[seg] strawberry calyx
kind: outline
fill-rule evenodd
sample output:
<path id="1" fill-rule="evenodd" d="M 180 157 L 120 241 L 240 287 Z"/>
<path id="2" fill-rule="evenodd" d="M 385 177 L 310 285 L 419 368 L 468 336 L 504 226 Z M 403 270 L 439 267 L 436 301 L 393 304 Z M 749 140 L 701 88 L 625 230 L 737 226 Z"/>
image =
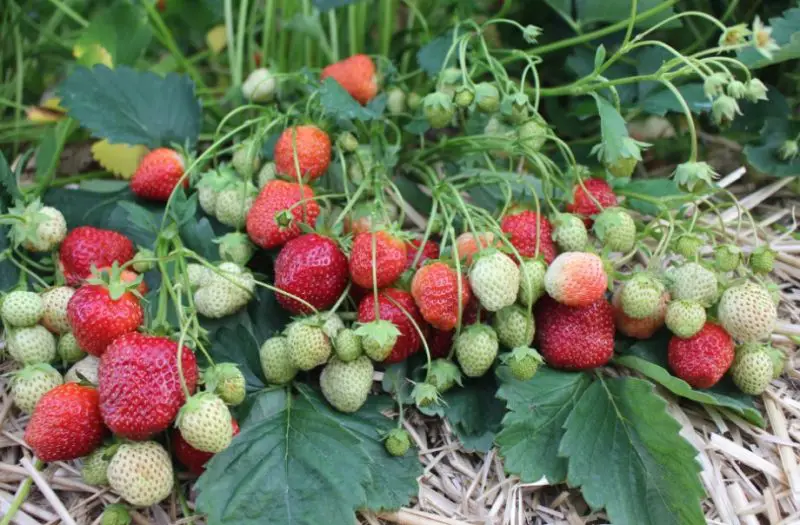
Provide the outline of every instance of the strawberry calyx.
<path id="1" fill-rule="evenodd" d="M 188 398 L 178 412 L 175 421 L 175 426 L 180 427 L 183 420 L 187 415 L 201 410 L 206 404 L 214 401 L 217 397 L 216 395 L 208 391 L 202 391 L 196 393 Z"/>
<path id="2" fill-rule="evenodd" d="M 89 284 L 100 285 L 105 287 L 109 291 L 109 296 L 112 300 L 117 301 L 123 297 L 126 293 L 131 293 L 140 299 L 142 297 L 139 291 L 139 285 L 143 282 L 143 277 L 139 275 L 132 279 L 126 280 L 123 276 L 123 271 L 118 262 L 115 261 L 110 268 L 97 269 L 93 264 L 91 276 L 85 281 Z"/>
<path id="3" fill-rule="evenodd" d="M 376 342 L 380 347 L 392 346 L 398 337 L 401 335 L 399 329 L 391 322 L 387 320 L 378 319 L 367 323 L 360 324 L 355 330 L 355 334 L 364 338 L 369 338 Z"/>

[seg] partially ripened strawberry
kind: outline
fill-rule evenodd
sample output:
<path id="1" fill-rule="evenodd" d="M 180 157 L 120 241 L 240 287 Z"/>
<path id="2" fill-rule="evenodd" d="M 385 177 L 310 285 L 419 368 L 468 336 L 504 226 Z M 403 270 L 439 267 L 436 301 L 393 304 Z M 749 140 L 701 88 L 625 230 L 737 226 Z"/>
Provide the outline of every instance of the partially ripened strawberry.
<path id="1" fill-rule="evenodd" d="M 608 276 L 605 272 L 602 260 L 597 255 L 584 252 L 566 252 L 559 255 L 546 271 L 544 282 L 547 293 L 557 301 L 568 306 L 583 307 L 592 304 L 603 296 L 607 287 Z"/>
<path id="2" fill-rule="evenodd" d="M 573 190 L 573 202 L 567 203 L 566 208 L 568 212 L 573 213 L 582 217 L 589 227 L 592 223 L 592 216 L 598 214 L 602 210 L 596 205 L 595 201 L 605 208 L 616 206 L 618 201 L 616 196 L 610 186 L 605 180 L 596 178 L 591 178 L 583 181 L 583 186 L 576 184 Z M 593 201 L 589 194 L 595 199 Z"/>
<path id="3" fill-rule="evenodd" d="M 115 262 L 122 264 L 133 258 L 135 254 L 135 249 L 132 241 L 122 234 L 115 231 L 97 228 L 89 226 L 82 226 L 70 231 L 60 246 L 59 263 L 61 270 L 68 284 L 74 287 L 80 285 L 83 280 L 90 276 L 93 264 L 96 268 L 109 267 Z"/>
<path id="4" fill-rule="evenodd" d="M 101 356 L 109 344 L 120 335 L 136 330 L 142 323 L 144 314 L 138 298 L 130 291 L 124 289 L 114 289 L 120 286 L 113 284 L 111 288 L 102 284 L 86 284 L 79 288 L 69 301 L 67 309 L 67 317 L 79 347 L 86 352 L 96 356 Z"/>
<path id="5" fill-rule="evenodd" d="M 384 288 L 397 280 L 406 268 L 407 256 L 407 248 L 404 241 L 388 231 L 382 230 L 374 232 L 363 233 L 356 236 L 353 241 L 349 263 L 350 274 L 354 283 L 363 288 L 372 289 L 374 284 L 377 288 Z M 373 280 L 373 267 L 375 271 Z"/>
<path id="6" fill-rule="evenodd" d="M 274 265 L 274 286 L 305 301 L 318 310 L 323 310 L 333 305 L 346 288 L 349 276 L 347 258 L 336 243 L 330 238 L 314 233 L 309 233 L 296 238 L 286 243 L 279 253 Z M 311 313 L 308 307 L 286 295 L 275 293 L 276 298 L 283 308 L 294 314 Z"/>
<path id="7" fill-rule="evenodd" d="M 718 382 L 732 364 L 735 356 L 733 339 L 722 327 L 708 321 L 701 330 L 692 337 L 684 339 L 674 336 L 670 340 L 668 347 L 668 361 L 670 367 L 677 377 L 681 378 L 695 388 L 710 388 Z"/>
<path id="8" fill-rule="evenodd" d="M 195 357 L 192 351 L 184 346 L 180 351 L 177 343 L 165 337 L 149 336 L 134 331 L 116 339 L 103 354 L 99 368 L 100 409 L 105 423 L 116 434 L 130 439 L 144 440 L 169 427 L 186 399 L 182 390 L 177 355 L 181 354 L 181 367 L 187 390 L 190 394 L 194 393 L 198 378 L 198 371 Z"/>
<path id="9" fill-rule="evenodd" d="M 172 431 L 172 450 L 177 460 L 191 473 L 197 476 L 201 475 L 205 470 L 205 466 L 214 454 L 198 450 L 187 443 L 177 428 Z M 233 431 L 233 436 L 238 435 L 240 430 L 238 423 L 235 419 L 231 419 Z"/>
<path id="10" fill-rule="evenodd" d="M 641 318 L 635 318 L 627 315 L 623 309 L 621 296 L 624 285 L 615 290 L 612 300 L 612 304 L 614 319 L 617 330 L 630 337 L 641 339 L 648 339 L 665 324 L 665 320 L 669 298 L 669 294 L 664 291 L 660 297 L 656 309 L 651 315 Z"/>
<path id="11" fill-rule="evenodd" d="M 365 106 L 377 93 L 378 87 L 375 64 L 369 56 L 362 54 L 357 54 L 341 60 L 324 68 L 319 79 L 334 78 L 356 101 Z"/>
<path id="12" fill-rule="evenodd" d="M 557 252 L 552 236 L 553 227 L 548 219 L 531 210 L 523 210 L 513 212 L 502 219 L 501 224 L 501 229 L 508 237 L 510 242 L 523 257 L 533 257 L 540 254 L 548 264 L 552 262 Z"/>
<path id="13" fill-rule="evenodd" d="M 247 214 L 246 227 L 248 234 L 255 244 L 263 248 L 272 248 L 283 245 L 287 241 L 299 236 L 301 232 L 299 224 L 301 222 L 313 227 L 320 212 L 319 206 L 314 199 L 314 192 L 309 186 L 277 180 L 272 180 L 264 186 Z"/>
<path id="14" fill-rule="evenodd" d="M 51 389 L 37 403 L 25 432 L 25 440 L 41 461 L 61 461 L 74 459 L 87 455 L 100 445 L 105 431 L 98 404 L 98 392 L 95 388 L 74 383 L 67 383 Z"/>
<path id="15" fill-rule="evenodd" d="M 457 257 L 468 264 L 471 264 L 474 255 L 483 249 L 493 246 L 498 247 L 502 244 L 499 240 L 495 240 L 494 234 L 490 232 L 478 232 L 476 235 L 471 232 L 464 232 L 456 238 L 455 247 L 453 254 L 454 258 L 457 252 Z"/>
<path id="16" fill-rule="evenodd" d="M 457 272 L 447 263 L 440 261 L 436 261 L 425 265 L 416 272 L 411 283 L 411 293 L 421 314 L 425 320 L 437 329 L 447 331 L 452 330 L 458 322 L 459 302 L 462 314 L 472 296 L 468 279 L 464 275 L 460 280 L 460 302 L 459 298 L 459 280 Z"/>
<path id="17" fill-rule="evenodd" d="M 185 167 L 183 157 L 177 152 L 168 148 L 157 148 L 144 156 L 132 178 L 130 184 L 131 190 L 138 196 L 150 200 L 167 201 L 175 188 L 181 181 Z M 188 187 L 189 180 L 187 176 L 182 183 L 184 187 Z"/>
<path id="18" fill-rule="evenodd" d="M 392 323 L 398 329 L 400 333 L 388 357 L 384 359 L 383 363 L 394 363 L 402 361 L 411 355 L 419 351 L 421 347 L 421 337 L 414 326 L 414 322 L 421 328 L 424 322 L 411 295 L 403 290 L 390 288 L 381 291 L 378 296 L 379 318 Z M 359 305 L 358 316 L 359 323 L 368 323 L 375 320 L 375 302 L 373 294 L 367 294 Z"/>
<path id="19" fill-rule="evenodd" d="M 411 268 L 416 257 L 417 261 L 415 268 L 420 268 L 425 261 L 429 259 L 437 259 L 440 253 L 439 246 L 434 240 L 428 240 L 422 245 L 422 239 L 412 239 L 406 243 L 407 251 L 407 260 L 406 269 Z M 417 255 L 420 250 L 420 246 L 422 246 L 418 259 Z"/>
<path id="20" fill-rule="evenodd" d="M 611 305 L 603 298 L 585 307 L 571 307 L 557 302 L 546 295 L 536 303 L 534 314 L 537 326 L 536 339 L 540 351 L 549 365 L 556 368 L 573 369 L 587 369 L 605 365 L 613 356 L 615 328 Z"/>
<path id="21" fill-rule="evenodd" d="M 287 128 L 280 136 L 274 147 L 274 160 L 277 173 L 298 180 L 310 182 L 325 174 L 330 163 L 331 153 L 331 141 L 327 133 L 312 124 Z"/>

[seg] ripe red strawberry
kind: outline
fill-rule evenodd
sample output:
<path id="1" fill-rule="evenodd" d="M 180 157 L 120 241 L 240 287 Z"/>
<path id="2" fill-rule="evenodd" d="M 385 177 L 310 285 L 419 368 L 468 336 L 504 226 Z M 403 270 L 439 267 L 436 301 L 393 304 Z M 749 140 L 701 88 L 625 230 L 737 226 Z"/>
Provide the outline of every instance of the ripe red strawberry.
<path id="1" fill-rule="evenodd" d="M 536 256 L 537 238 L 539 243 L 538 252 L 548 264 L 552 262 L 557 252 L 552 236 L 553 227 L 548 219 L 531 210 L 514 211 L 501 220 L 501 230 L 506 233 L 511 243 L 523 257 L 532 257 Z"/>
<path id="2" fill-rule="evenodd" d="M 86 352 L 96 356 L 101 356 L 112 341 L 122 335 L 136 330 L 141 324 L 144 317 L 143 310 L 137 297 L 131 291 L 124 291 L 114 299 L 108 287 L 100 284 L 85 284 L 74 293 L 67 306 L 67 318 L 79 347 Z"/>
<path id="3" fill-rule="evenodd" d="M 247 214 L 246 226 L 248 234 L 255 244 L 263 248 L 275 248 L 300 235 L 301 231 L 298 223 L 303 222 L 313 227 L 320 212 L 319 206 L 314 199 L 314 192 L 309 186 L 277 180 L 272 180 L 264 186 Z"/>
<path id="4" fill-rule="evenodd" d="M 421 268 L 416 272 L 411 284 L 411 293 L 423 318 L 435 328 L 447 331 L 454 329 L 458 321 L 459 288 L 457 272 L 447 264 L 440 261 L 436 261 Z M 471 297 L 469 280 L 463 275 L 461 281 L 461 295 L 460 300 L 462 312 L 466 307 Z"/>
<path id="5" fill-rule="evenodd" d="M 437 259 L 440 253 L 438 243 L 432 240 L 429 240 L 425 242 L 415 268 L 420 268 L 425 261 L 429 259 Z M 406 269 L 411 268 L 418 251 L 422 243 L 422 239 L 412 239 L 406 243 L 407 253 L 407 258 Z"/>
<path id="6" fill-rule="evenodd" d="M 616 206 L 618 202 L 617 198 L 610 186 L 605 180 L 596 178 L 591 178 L 583 181 L 584 188 L 579 184 L 575 185 L 573 191 L 573 201 L 566 204 L 566 210 L 571 213 L 577 214 L 583 218 L 585 224 L 590 227 L 593 222 L 590 216 L 598 214 L 601 211 L 588 195 L 591 194 L 598 203 L 604 208 Z"/>
<path id="7" fill-rule="evenodd" d="M 670 367 L 677 377 L 681 378 L 695 388 L 710 388 L 718 382 L 732 364 L 735 356 L 733 339 L 722 327 L 708 321 L 699 332 L 692 337 L 684 339 L 674 336 L 670 340 L 668 346 L 668 361 Z"/>
<path id="8" fill-rule="evenodd" d="M 181 386 L 178 364 L 178 344 L 165 337 L 150 336 L 135 332 L 117 338 L 102 356 L 98 372 L 100 399 L 100 408 L 105 424 L 116 434 L 133 440 L 144 440 L 169 427 L 186 399 Z M 198 379 L 198 371 L 195 356 L 189 348 L 183 347 L 181 354 L 181 367 L 189 394 L 194 394 Z"/>
<path id="9" fill-rule="evenodd" d="M 378 87 L 375 64 L 369 56 L 362 54 L 357 54 L 323 68 L 320 79 L 324 81 L 328 77 L 335 79 L 356 101 L 365 106 L 377 93 Z"/>
<path id="10" fill-rule="evenodd" d="M 93 387 L 79 385 L 78 383 L 67 383 L 51 389 L 37 403 L 27 427 L 24 438 L 39 459 L 46 462 L 70 460 L 85 456 L 101 445 L 105 431 L 98 404 L 98 391 Z"/>
<path id="11" fill-rule="evenodd" d="M 71 230 L 61 244 L 59 258 L 59 264 L 67 282 L 71 286 L 76 287 L 91 274 L 92 265 L 98 268 L 109 267 L 115 262 L 122 264 L 132 259 L 135 254 L 135 249 L 132 241 L 122 234 L 115 231 L 96 228 L 89 226 L 83 226 Z"/>
<path id="12" fill-rule="evenodd" d="M 172 449 L 175 456 L 180 463 L 191 473 L 197 476 L 201 475 L 205 470 L 205 465 L 215 454 L 198 450 L 187 443 L 177 428 L 172 430 Z M 235 419 L 231 419 L 233 430 L 233 436 L 239 435 L 240 430 L 239 425 Z"/>
<path id="13" fill-rule="evenodd" d="M 454 330 L 444 331 L 429 326 L 426 335 L 426 339 L 432 358 L 439 358 L 447 356 L 451 350 L 455 331 Z M 478 314 L 480 310 L 481 318 L 484 321 L 488 319 L 489 312 L 481 309 L 480 304 L 476 297 L 472 295 L 466 307 L 462 313 L 462 326 L 468 326 L 474 324 L 478 321 Z"/>
<path id="14" fill-rule="evenodd" d="M 421 339 L 419 334 L 411 321 L 404 311 L 413 318 L 417 325 L 422 328 L 424 322 L 411 295 L 407 292 L 399 289 L 390 288 L 381 291 L 378 297 L 379 319 L 391 322 L 396 326 L 400 333 L 395 344 L 392 349 L 390 354 L 383 362 L 388 364 L 402 361 L 421 349 Z M 367 294 L 359 305 L 358 321 L 363 324 L 375 320 L 375 303 L 373 294 Z"/>
<path id="15" fill-rule="evenodd" d="M 372 289 L 374 284 L 379 288 L 385 287 L 397 280 L 406 268 L 407 256 L 407 248 L 405 242 L 389 232 L 381 230 L 373 233 L 363 233 L 356 236 L 353 241 L 349 263 L 350 274 L 354 283 L 363 288 Z M 375 283 L 373 283 L 373 236 L 375 245 Z"/>
<path id="16" fill-rule="evenodd" d="M 275 261 L 274 270 L 274 286 L 306 301 L 319 310 L 323 310 L 333 305 L 345 289 L 349 278 L 347 258 L 334 241 L 327 237 L 313 233 L 309 233 L 291 240 L 284 245 Z M 287 296 L 276 292 L 276 298 L 283 308 L 294 314 L 311 313 L 307 307 Z"/>
<path id="17" fill-rule="evenodd" d="M 603 298 L 585 307 L 570 307 L 557 302 L 548 296 L 544 296 L 536 303 L 534 313 L 536 321 L 536 339 L 539 345 L 539 349 L 549 365 L 556 368 L 573 369 L 587 369 L 605 365 L 613 355 L 615 329 L 611 305 Z"/>
<path id="18" fill-rule="evenodd" d="M 130 185 L 132 192 L 142 198 L 166 202 L 175 188 L 179 183 L 184 174 L 185 164 L 182 156 L 177 152 L 168 148 L 158 148 L 145 155 L 140 162 L 138 167 L 131 180 Z M 187 176 L 182 183 L 184 187 L 188 187 L 189 180 Z"/>
<path id="19" fill-rule="evenodd" d="M 328 134 L 312 124 L 287 128 L 280 136 L 274 147 L 274 160 L 277 173 L 296 179 L 302 178 L 304 182 L 310 182 L 322 176 L 327 170 L 330 163 L 331 153 L 331 142 Z M 299 169 L 299 176 L 295 160 L 295 150 Z"/>

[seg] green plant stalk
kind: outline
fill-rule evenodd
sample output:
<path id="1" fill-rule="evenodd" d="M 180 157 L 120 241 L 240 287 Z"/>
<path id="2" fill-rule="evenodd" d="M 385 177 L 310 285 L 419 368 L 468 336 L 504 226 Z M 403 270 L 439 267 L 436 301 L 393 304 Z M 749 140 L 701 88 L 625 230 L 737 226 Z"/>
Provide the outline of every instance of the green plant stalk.
<path id="1" fill-rule="evenodd" d="M 266 0 L 265 2 L 264 15 L 262 27 L 261 57 L 262 61 L 262 66 L 266 66 L 273 38 L 273 35 L 277 32 L 272 30 L 274 24 L 276 9 L 276 0 Z"/>
<path id="2" fill-rule="evenodd" d="M 358 25 L 357 20 L 357 8 L 355 4 L 351 4 L 347 6 L 348 20 L 348 29 L 349 51 L 351 56 L 358 53 L 357 32 Z"/>
<path id="3" fill-rule="evenodd" d="M 60 0 L 48 0 L 49 2 L 79 25 L 84 28 L 89 27 L 89 22 L 81 16 L 64 2 Z"/>
<path id="4" fill-rule="evenodd" d="M 394 15 L 397 9 L 397 7 L 394 0 L 381 0 L 382 18 L 380 32 L 380 52 L 385 57 L 389 56 L 394 26 Z"/>
<path id="5" fill-rule="evenodd" d="M 14 499 L 10 505 L 5 515 L 0 523 L 0 525 L 9 525 L 28 496 L 34 480 L 30 477 L 27 477 L 22 483 Z M 39 470 L 43 469 L 44 464 L 41 460 L 37 459 L 34 463 L 34 469 Z"/>
<path id="6" fill-rule="evenodd" d="M 328 18 L 330 38 L 330 44 L 332 59 L 335 62 L 339 60 L 339 46 L 338 25 L 336 17 L 336 9 L 332 9 L 328 11 Z"/>
<path id="7" fill-rule="evenodd" d="M 237 75 L 234 80 L 237 81 L 233 84 L 236 86 L 240 86 L 243 82 L 244 78 L 243 73 L 245 45 L 245 35 L 247 34 L 248 4 L 248 0 L 242 0 L 240 5 L 236 39 L 236 59 L 234 71 Z"/>
<path id="8" fill-rule="evenodd" d="M 20 34 L 19 25 L 15 24 L 13 30 L 13 34 L 15 53 L 15 59 L 17 67 L 15 82 L 15 96 L 16 100 L 14 113 L 15 135 L 19 134 L 19 124 L 21 120 L 21 111 L 23 95 L 24 69 L 24 65 L 21 36 Z M 13 153 L 15 157 L 19 151 L 19 137 L 15 137 Z"/>

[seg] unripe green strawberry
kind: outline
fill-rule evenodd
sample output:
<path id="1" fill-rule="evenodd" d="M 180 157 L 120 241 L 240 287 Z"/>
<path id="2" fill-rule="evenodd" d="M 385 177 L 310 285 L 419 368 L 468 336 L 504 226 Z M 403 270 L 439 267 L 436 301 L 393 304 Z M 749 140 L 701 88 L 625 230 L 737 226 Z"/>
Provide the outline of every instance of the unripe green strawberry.
<path id="1" fill-rule="evenodd" d="M 255 281 L 252 275 L 233 263 L 228 262 L 220 265 L 218 269 L 220 274 L 211 272 L 207 284 L 201 285 L 194 295 L 195 306 L 200 314 L 210 318 L 218 318 L 233 314 L 248 303 L 255 288 Z M 190 283 L 193 278 L 190 274 Z"/>
<path id="2" fill-rule="evenodd" d="M 240 143 L 236 148 L 233 154 L 231 164 L 234 169 L 247 180 L 251 179 L 252 175 L 260 168 L 261 162 L 261 144 L 254 139 L 248 139 Z"/>
<path id="3" fill-rule="evenodd" d="M 62 384 L 63 380 L 61 374 L 49 364 L 39 363 L 40 364 L 29 365 L 18 371 L 13 374 L 11 382 L 11 392 L 14 403 L 19 409 L 28 414 L 32 413 L 39 399 L 46 393 L 57 386 Z"/>
<path id="4" fill-rule="evenodd" d="M 387 95 L 387 108 L 390 115 L 398 115 L 404 113 L 406 109 L 406 94 L 402 89 L 395 87 L 388 90 Z"/>
<path id="5" fill-rule="evenodd" d="M 246 265 L 253 256 L 256 250 L 255 246 L 250 240 L 247 234 L 240 232 L 231 232 L 214 241 L 218 244 L 220 258 L 225 261 L 229 261 L 242 266 Z"/>
<path id="6" fill-rule="evenodd" d="M 361 337 L 362 349 L 367 356 L 374 361 L 381 362 L 389 356 L 400 334 L 399 330 L 392 322 L 381 319 L 360 325 L 355 331 L 355 334 Z"/>
<path id="7" fill-rule="evenodd" d="M 187 271 L 189 282 L 192 287 L 201 287 L 210 284 L 213 272 L 201 264 L 191 263 L 187 265 Z"/>
<path id="8" fill-rule="evenodd" d="M 510 353 L 502 355 L 501 359 L 509 368 L 509 370 L 514 378 L 521 381 L 528 381 L 534 377 L 540 365 L 544 362 L 540 354 L 535 350 L 526 346 L 514 348 Z"/>
<path id="9" fill-rule="evenodd" d="M 545 292 L 544 279 L 547 269 L 546 264 L 541 260 L 524 259 L 519 265 L 520 275 L 520 285 L 518 297 L 518 301 L 524 306 L 530 306 L 535 303 Z"/>
<path id="10" fill-rule="evenodd" d="M 633 157 L 621 157 L 611 163 L 606 163 L 606 169 L 613 175 L 618 178 L 630 178 L 639 160 Z"/>
<path id="11" fill-rule="evenodd" d="M 350 413 L 355 412 L 365 403 L 372 386 L 374 368 L 371 360 L 367 356 L 362 356 L 351 362 L 344 362 L 335 357 L 330 360 L 324 368 L 320 376 L 320 385 L 323 395 L 333 407 L 342 412 Z"/>
<path id="12" fill-rule="evenodd" d="M 12 226 L 10 234 L 15 244 L 20 244 L 27 250 L 33 252 L 49 252 L 55 249 L 67 235 L 67 225 L 63 214 L 55 208 L 42 205 L 38 200 L 25 207 L 16 207 L 11 209 L 12 213 L 17 213 L 23 217 L 22 221 L 15 222 Z"/>
<path id="13" fill-rule="evenodd" d="M 717 247 L 714 252 L 715 258 L 715 264 L 718 270 L 724 272 L 733 271 L 738 267 L 742 260 L 742 254 L 741 250 L 738 246 L 731 244 L 724 244 Z"/>
<path id="14" fill-rule="evenodd" d="M 520 143 L 528 152 L 538 152 L 544 144 L 548 135 L 548 128 L 546 122 L 542 119 L 540 115 L 536 114 L 533 118 L 523 123 L 517 129 L 517 136 Z"/>
<path id="15" fill-rule="evenodd" d="M 42 317 L 44 310 L 44 305 L 40 296 L 33 292 L 17 290 L 9 293 L 2 299 L 2 306 L 0 306 L 0 314 L 5 322 L 12 327 L 27 327 L 35 325 Z"/>
<path id="16" fill-rule="evenodd" d="M 141 274 L 151 270 L 156 266 L 153 260 L 155 258 L 155 254 L 152 250 L 145 248 L 140 248 L 136 253 L 133 259 L 132 266 L 134 271 Z"/>
<path id="17" fill-rule="evenodd" d="M 496 113 L 500 108 L 500 94 L 498 89 L 495 85 L 485 82 L 481 82 L 475 86 L 475 100 L 478 110 L 485 113 Z"/>
<path id="18" fill-rule="evenodd" d="M 407 102 L 410 110 L 415 111 L 419 109 L 422 106 L 423 100 L 422 96 L 415 92 L 411 92 L 408 96 Z"/>
<path id="19" fill-rule="evenodd" d="M 108 465 L 107 474 L 109 482 L 112 489 L 130 504 L 142 507 L 147 507 L 160 502 L 167 498 L 172 491 L 174 482 L 174 476 L 171 458 L 165 449 L 158 443 L 150 441 L 121 444 Z"/>
<path id="20" fill-rule="evenodd" d="M 275 179 L 277 174 L 276 166 L 274 162 L 266 162 L 262 167 L 257 174 L 256 181 L 259 189 L 263 188 L 267 183 Z"/>
<path id="21" fill-rule="evenodd" d="M 86 353 L 80 348 L 74 335 L 70 332 L 69 332 L 62 335 L 59 339 L 57 345 L 57 351 L 59 358 L 63 363 L 68 364 L 74 363 L 80 360 L 86 356 Z"/>
<path id="22" fill-rule="evenodd" d="M 76 363 L 68 370 L 64 377 L 64 382 L 75 382 L 79 383 L 85 381 L 93 385 L 98 385 L 98 371 L 100 359 L 97 357 L 92 355 L 88 355 Z"/>
<path id="23" fill-rule="evenodd" d="M 475 98 L 475 93 L 473 89 L 469 86 L 461 86 L 456 89 L 454 99 L 456 105 L 460 108 L 467 108 L 471 105 Z"/>
<path id="24" fill-rule="evenodd" d="M 284 384 L 290 382 L 296 375 L 298 370 L 289 358 L 289 346 L 286 337 L 280 336 L 275 336 L 265 341 L 260 348 L 259 354 L 262 371 L 266 379 L 268 384 Z"/>
<path id="25" fill-rule="evenodd" d="M 47 290 L 41 294 L 41 298 L 43 306 L 43 310 L 41 322 L 47 329 L 56 334 L 65 334 L 71 330 L 67 317 L 67 304 L 76 291 L 72 287 L 60 286 Z"/>
<path id="26" fill-rule="evenodd" d="M 535 325 L 533 317 L 528 311 L 517 305 L 512 305 L 502 309 L 495 314 L 493 321 L 493 326 L 497 334 L 498 339 L 501 344 L 508 348 L 512 348 L 529 346 L 532 343 L 535 331 Z"/>
<path id="27" fill-rule="evenodd" d="M 462 331 L 455 341 L 455 353 L 462 371 L 469 377 L 478 377 L 483 375 L 489 370 L 497 355 L 499 345 L 496 332 L 485 325 L 473 325 Z"/>
<path id="28" fill-rule="evenodd" d="M 737 347 L 734 364 L 743 356 L 749 353 L 764 352 L 770 356 L 773 364 L 773 370 L 772 379 L 778 379 L 784 372 L 787 357 L 784 352 L 767 344 L 753 342 L 745 343 Z"/>
<path id="29" fill-rule="evenodd" d="M 734 382 L 741 391 L 750 395 L 760 395 L 766 390 L 773 378 L 773 362 L 768 353 L 763 351 L 757 352 L 750 352 L 738 358 L 734 363 L 731 371 Z"/>
<path id="30" fill-rule="evenodd" d="M 718 295 L 718 281 L 717 277 L 714 273 L 695 262 L 689 262 L 673 270 L 669 276 L 670 284 L 670 292 L 673 300 L 685 300 L 694 301 L 705 307 L 709 307 L 716 302 Z"/>
<path id="31" fill-rule="evenodd" d="M 516 125 L 520 124 L 528 119 L 529 115 L 528 107 L 529 99 L 524 93 L 518 93 L 506 95 L 501 103 L 501 110 L 504 116 L 509 123 Z"/>
<path id="32" fill-rule="evenodd" d="M 452 388 L 455 384 L 462 385 L 461 373 L 459 368 L 453 362 L 448 359 L 437 359 L 431 362 L 430 368 L 426 378 L 427 383 L 435 387 L 439 394 L 444 393 Z"/>
<path id="33" fill-rule="evenodd" d="M 107 457 L 109 453 L 109 447 L 100 447 L 91 453 L 82 460 L 82 467 L 81 471 L 83 480 L 86 483 L 93 486 L 108 485 L 108 478 L 107 471 L 111 458 Z"/>
<path id="34" fill-rule="evenodd" d="M 676 241 L 675 250 L 677 253 L 687 259 L 692 260 L 696 257 L 702 245 L 702 240 L 698 235 L 691 233 L 686 233 L 679 236 Z"/>
<path id="35" fill-rule="evenodd" d="M 208 392 L 201 392 L 190 397 L 179 411 L 176 422 L 178 428 L 185 441 L 195 449 L 213 454 L 222 451 L 230 444 L 233 434 L 233 428 L 231 424 L 231 415 L 223 400 L 216 395 Z"/>
<path id="36" fill-rule="evenodd" d="M 656 316 L 661 307 L 662 297 L 665 291 L 665 287 L 663 283 L 651 275 L 644 273 L 635 274 L 628 282 L 624 284 L 620 297 L 622 309 L 626 315 L 635 319 L 643 319 Z"/>
<path id="37" fill-rule="evenodd" d="M 434 92 L 425 97 L 423 103 L 423 109 L 424 115 L 433 129 L 446 127 L 450 124 L 454 114 L 454 109 L 452 101 L 452 94 L 449 95 L 443 92 Z"/>
<path id="38" fill-rule="evenodd" d="M 668 304 L 665 319 L 665 324 L 670 331 L 677 336 L 684 339 L 692 337 L 700 331 L 706 322 L 706 311 L 704 307 L 695 301 L 687 300 L 674 300 Z"/>
<path id="39" fill-rule="evenodd" d="M 325 312 L 320 315 L 323 322 L 322 329 L 325 334 L 329 339 L 334 340 L 338 333 L 345 328 L 345 326 L 341 318 L 337 314 L 329 312 Z"/>
<path id="40" fill-rule="evenodd" d="M 334 347 L 336 355 L 342 362 L 349 362 L 354 360 L 363 354 L 361 339 L 352 329 L 344 329 L 337 334 L 334 341 Z"/>
<path id="41" fill-rule="evenodd" d="M 553 219 L 554 229 L 552 237 L 562 251 L 583 251 L 586 247 L 588 243 L 588 233 L 584 221 L 576 215 L 564 213 L 560 213 Z"/>
<path id="42" fill-rule="evenodd" d="M 596 218 L 593 226 L 593 230 L 598 239 L 604 247 L 612 251 L 621 252 L 627 252 L 633 249 L 636 239 L 636 228 L 634 220 L 629 213 L 621 208 L 615 207 L 604 209 Z"/>
<path id="43" fill-rule="evenodd" d="M 246 394 L 246 381 L 242 372 L 236 364 L 232 363 L 219 363 L 205 370 L 203 374 L 203 381 L 207 391 L 212 392 L 218 396 L 228 405 L 238 405 L 244 401 Z"/>
<path id="44" fill-rule="evenodd" d="M 469 278 L 472 289 L 482 307 L 489 311 L 495 312 L 515 302 L 520 288 L 520 270 L 509 256 L 499 251 L 490 249 L 482 252 L 475 261 L 469 273 Z"/>
<path id="45" fill-rule="evenodd" d="M 219 192 L 216 199 L 215 208 L 215 216 L 221 223 L 241 230 L 245 225 L 247 214 L 251 207 L 255 199 L 255 189 L 249 185 L 241 184 L 235 184 Z"/>
<path id="46" fill-rule="evenodd" d="M 47 329 L 40 325 L 35 326 L 15 329 L 8 334 L 7 343 L 7 348 L 11 357 L 19 363 L 24 364 L 49 363 L 55 358 L 56 352 L 56 342 L 54 336 Z"/>
<path id="47" fill-rule="evenodd" d="M 718 317 L 721 325 L 733 338 L 743 342 L 748 342 L 760 340 L 769 336 L 775 325 L 777 318 L 777 310 L 768 291 L 760 285 L 750 282 L 728 288 L 723 294 L 718 305 Z"/>
<path id="48" fill-rule="evenodd" d="M 323 331 L 321 327 L 304 321 L 294 321 L 286 331 L 290 360 L 296 368 L 307 371 L 326 363 L 331 354 L 332 349 L 330 341 Z"/>
<path id="49" fill-rule="evenodd" d="M 199 204 L 203 210 L 207 215 L 214 216 L 216 211 L 216 203 L 219 192 L 217 189 L 207 186 L 199 186 L 197 190 Z"/>
<path id="50" fill-rule="evenodd" d="M 758 274 L 767 274 L 773 271 L 776 254 L 768 245 L 761 245 L 754 250 L 750 255 L 749 260 L 749 264 L 752 271 Z"/>
<path id="51" fill-rule="evenodd" d="M 108 506 L 107 506 L 103 512 L 100 525 L 128 525 L 131 523 L 132 519 L 126 507 L 122 504 L 113 504 Z"/>
<path id="52" fill-rule="evenodd" d="M 384 441 L 384 445 L 386 450 L 391 456 L 400 457 L 405 455 L 408 451 L 411 445 L 411 440 L 408 432 L 400 428 L 395 428 L 388 433 Z"/>

